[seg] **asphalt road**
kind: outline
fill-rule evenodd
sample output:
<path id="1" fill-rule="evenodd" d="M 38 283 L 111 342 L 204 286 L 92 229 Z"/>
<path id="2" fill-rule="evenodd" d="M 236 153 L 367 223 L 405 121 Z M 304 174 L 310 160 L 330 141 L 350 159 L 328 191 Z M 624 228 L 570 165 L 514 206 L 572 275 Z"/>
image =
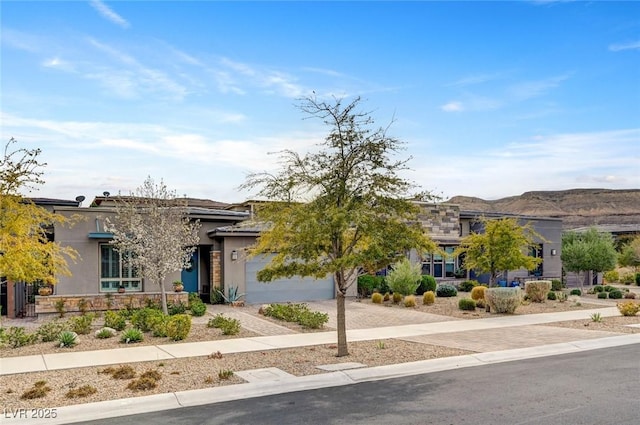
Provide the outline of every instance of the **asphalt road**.
<path id="1" fill-rule="evenodd" d="M 144 425 L 181 424 L 189 425 L 196 424 L 279 424 L 447 424 L 572 425 L 582 424 L 605 425 L 640 425 L 640 344 L 626 346 L 476 367 L 359 384 L 272 396 L 88 422 L 95 425 L 128 424 Z"/>

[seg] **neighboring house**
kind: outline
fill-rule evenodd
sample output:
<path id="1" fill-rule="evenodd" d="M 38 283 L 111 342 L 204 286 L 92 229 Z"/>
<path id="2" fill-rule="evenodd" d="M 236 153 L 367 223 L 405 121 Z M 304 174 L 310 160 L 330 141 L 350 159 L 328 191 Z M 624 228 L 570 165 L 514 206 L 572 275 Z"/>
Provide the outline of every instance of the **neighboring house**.
<path id="1" fill-rule="evenodd" d="M 238 204 L 225 204 L 213 201 L 186 198 L 189 218 L 200 220 L 200 242 L 192 259 L 192 266 L 167 278 L 164 284 L 169 291 L 173 280 L 183 280 L 186 292 L 198 292 L 205 301 L 213 289 L 220 288 L 227 294 L 229 288 L 237 288 L 238 293 L 245 294 L 246 303 L 294 302 L 335 298 L 335 290 L 332 275 L 324 279 L 300 278 L 281 279 L 268 283 L 257 282 L 257 273 L 269 262 L 269 256 L 248 257 L 247 248 L 254 244 L 264 226 L 251 219 L 255 206 L 264 201 L 249 201 Z M 81 218 L 72 228 L 62 226 L 52 229 L 52 240 L 75 248 L 81 256 L 77 262 L 68 262 L 72 277 L 60 276 L 55 289 L 54 295 L 84 295 L 115 292 L 121 284 L 130 292 L 159 292 L 157 284 L 147 284 L 122 261 L 120 255 L 109 242 L 113 236 L 104 227 L 105 219 L 115 215 L 114 197 L 104 196 L 95 198 L 89 207 L 81 207 L 77 201 L 37 200 L 39 205 L 68 217 L 77 216 Z M 421 224 L 443 251 L 451 254 L 460 243 L 461 239 L 472 231 L 481 231 L 479 218 L 513 216 L 465 211 L 461 211 L 457 205 L 420 203 L 421 212 L 417 217 Z M 523 224 L 528 223 L 547 241 L 539 241 L 539 249 L 531 253 L 544 259 L 536 272 L 522 270 L 510 271 L 503 279 L 510 281 L 520 278 L 561 278 L 561 265 L 560 259 L 562 228 L 561 219 L 522 216 L 516 216 Z M 423 273 L 432 275 L 439 281 L 451 280 L 457 277 L 473 277 L 483 280 L 484 276 L 475 276 L 471 270 L 463 276 L 458 275 L 463 259 L 438 254 L 418 256 L 414 251 L 410 256 L 412 261 L 421 261 Z M 357 287 L 353 284 L 348 295 L 356 296 Z M 3 315 L 6 310 L 7 300 L 3 298 Z"/>

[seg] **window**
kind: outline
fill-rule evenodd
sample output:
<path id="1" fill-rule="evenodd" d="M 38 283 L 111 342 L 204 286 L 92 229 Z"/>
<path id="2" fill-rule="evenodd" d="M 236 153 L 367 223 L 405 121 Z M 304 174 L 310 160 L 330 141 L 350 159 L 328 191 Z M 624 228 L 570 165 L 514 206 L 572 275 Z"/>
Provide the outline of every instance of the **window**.
<path id="1" fill-rule="evenodd" d="M 539 244 L 534 247 L 530 248 L 529 255 L 535 258 L 539 258 L 542 259 L 543 257 L 543 244 Z M 529 274 L 537 277 L 541 277 L 543 274 L 543 262 L 540 262 L 535 269 L 529 272 Z"/>
<path id="2" fill-rule="evenodd" d="M 123 255 L 116 250 L 112 245 L 106 244 L 100 244 L 100 292 L 116 292 L 120 286 L 124 287 L 126 291 L 142 291 L 141 279 L 138 276 L 137 272 L 123 261 Z"/>

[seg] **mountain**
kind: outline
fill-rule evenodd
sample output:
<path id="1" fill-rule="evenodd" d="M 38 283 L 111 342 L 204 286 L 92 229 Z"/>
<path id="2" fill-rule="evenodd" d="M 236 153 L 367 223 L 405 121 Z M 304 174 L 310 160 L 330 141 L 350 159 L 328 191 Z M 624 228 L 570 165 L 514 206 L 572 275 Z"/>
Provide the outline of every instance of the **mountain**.
<path id="1" fill-rule="evenodd" d="M 562 218 L 564 229 L 572 229 L 597 225 L 603 228 L 635 228 L 640 231 L 640 189 L 617 190 L 603 189 L 573 189 L 561 191 L 538 191 L 526 192 L 519 196 L 515 196 L 494 200 L 484 200 L 476 197 L 458 196 L 451 198 L 446 202 L 459 205 L 461 210 L 485 212 L 506 213 L 546 217 Z"/>

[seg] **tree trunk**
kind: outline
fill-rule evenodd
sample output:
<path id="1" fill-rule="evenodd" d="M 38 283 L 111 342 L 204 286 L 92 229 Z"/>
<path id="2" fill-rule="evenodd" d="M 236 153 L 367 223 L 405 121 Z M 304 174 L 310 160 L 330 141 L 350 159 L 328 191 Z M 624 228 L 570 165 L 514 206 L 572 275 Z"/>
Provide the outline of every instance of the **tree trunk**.
<path id="1" fill-rule="evenodd" d="M 346 332 L 346 325 L 345 302 L 345 295 L 342 290 L 338 290 L 336 299 L 337 303 L 337 335 L 338 341 L 337 346 L 338 350 L 337 357 L 341 357 L 349 355 L 347 343 Z"/>
<path id="2" fill-rule="evenodd" d="M 168 314 L 168 310 L 167 301 L 166 291 L 162 280 L 160 280 L 161 296 L 162 309 L 164 314 Z"/>

